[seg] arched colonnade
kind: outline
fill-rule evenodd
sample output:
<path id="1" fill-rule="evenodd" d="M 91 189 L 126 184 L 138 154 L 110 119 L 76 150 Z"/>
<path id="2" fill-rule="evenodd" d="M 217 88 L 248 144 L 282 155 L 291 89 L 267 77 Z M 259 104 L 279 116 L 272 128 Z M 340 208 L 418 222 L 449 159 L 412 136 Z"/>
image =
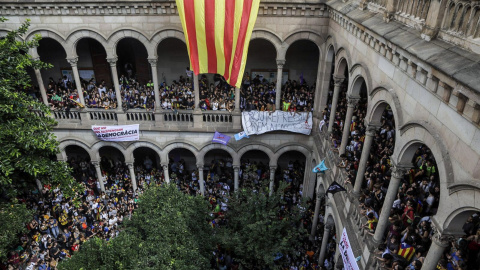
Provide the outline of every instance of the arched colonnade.
<path id="1" fill-rule="evenodd" d="M 328 37 L 325 45 L 324 60 L 320 65 L 325 72 L 321 82 L 322 87 L 316 98 L 320 107 L 316 108 L 316 113 L 320 116 L 321 107 L 330 106 L 330 114 L 323 117 L 331 123 L 335 122 L 340 93 L 346 84 L 347 107 L 346 118 L 341 120 L 345 123 L 351 123 L 353 111 L 358 102 L 361 87 L 366 88 L 368 104 L 365 119 L 366 134 L 354 186 L 352 191 L 354 196 L 359 196 L 370 151 L 376 133 L 382 125 L 382 116 L 387 106 L 391 111 L 395 120 L 395 145 L 393 154 L 390 158 L 392 162 L 392 175 L 381 211 L 373 240 L 377 244 L 383 242 L 383 237 L 388 225 L 388 218 L 399 189 L 399 184 L 409 169 L 413 167 L 412 160 L 416 151 L 420 146 L 425 145 L 429 148 L 435 158 L 440 181 L 440 200 L 437 213 L 431 217 L 435 232 L 423 269 L 434 269 L 443 252 L 448 245 L 447 239 L 462 232 L 461 227 L 469 216 L 476 212 L 480 211 L 480 203 L 472 201 L 472 205 L 464 206 L 460 200 L 451 199 L 460 196 L 468 196 L 466 189 L 474 190 L 474 194 L 480 194 L 480 188 L 456 179 L 453 164 L 449 154 L 449 150 L 439 130 L 427 121 L 406 119 L 400 99 L 395 89 L 388 85 L 375 85 L 370 72 L 365 64 L 356 62 L 349 52 L 335 42 L 334 37 Z M 342 222 L 334 212 L 341 210 L 330 208 L 325 217 L 326 224 L 325 231 L 326 235 L 334 226 L 340 234 Z M 344 123 L 342 144 L 339 148 L 339 154 L 345 153 L 345 149 L 351 126 Z M 324 194 L 327 187 L 317 181 L 324 182 L 324 176 L 317 176 L 316 194 Z M 317 131 L 331 134 L 333 128 L 332 124 Z M 328 91 L 331 91 L 331 104 L 327 104 Z M 320 160 L 326 158 L 315 154 L 311 157 Z M 325 251 L 322 247 L 320 259 L 325 257 Z M 328 239 L 324 239 L 322 245 L 327 243 Z M 329 199 L 327 196 L 326 202 L 327 206 Z M 464 188 L 452 189 L 460 186 Z M 332 84 L 333 91 L 329 90 Z"/>
<path id="2" fill-rule="evenodd" d="M 64 36 L 58 32 L 52 29 L 34 29 L 26 35 L 26 40 L 31 40 L 35 35 L 39 34 L 44 38 L 52 39 L 58 42 L 63 48 L 66 54 L 66 60 L 71 66 L 76 88 L 77 90 L 82 89 L 80 79 L 78 67 L 78 60 L 77 48 L 80 41 L 87 38 L 95 40 L 102 46 L 106 53 L 106 59 L 109 64 L 113 83 L 117 98 L 117 110 L 121 109 L 120 89 L 119 76 L 117 69 L 118 62 L 117 47 L 121 40 L 128 38 L 134 39 L 140 42 L 145 47 L 148 56 L 147 59 L 152 71 L 152 81 L 154 86 L 155 100 L 155 107 L 160 109 L 160 97 L 159 90 L 160 80 L 157 73 L 157 66 L 164 64 L 158 57 L 158 49 L 163 40 L 173 38 L 185 42 L 183 31 L 181 29 L 170 28 L 166 29 L 162 29 L 150 36 L 137 29 L 121 29 L 114 32 L 107 36 L 93 29 L 78 29 Z M 286 54 L 290 47 L 297 41 L 304 40 L 311 42 L 318 48 L 319 56 L 316 83 L 316 91 L 320 89 L 320 84 L 323 73 L 321 67 L 325 39 L 321 34 L 309 29 L 300 29 L 286 35 L 283 39 L 277 34 L 265 29 L 254 29 L 250 40 L 259 39 L 263 39 L 271 43 L 276 51 L 277 78 L 276 89 L 281 89 L 282 81 L 283 68 L 286 63 Z M 45 86 L 41 75 L 41 71 L 35 69 L 35 74 L 44 102 L 47 103 Z M 276 108 L 280 108 L 281 91 L 276 90 Z M 36 47 L 29 53 L 35 58 L 40 58 Z M 77 91 L 81 103 L 85 105 L 85 102 L 82 91 Z M 239 108 L 240 98 L 235 98 L 235 108 Z M 194 89 L 196 98 L 198 98 L 198 88 Z M 239 89 L 236 89 L 235 97 L 240 95 Z M 194 80 L 198 80 L 197 76 L 194 76 Z M 194 103 L 198 104 L 197 99 Z"/>
<path id="3" fill-rule="evenodd" d="M 85 142 L 78 138 L 67 138 L 60 141 L 59 147 L 60 152 L 57 156 L 57 160 L 65 161 L 70 157 L 67 148 L 74 146 L 79 148 L 88 155 L 87 157 L 95 167 L 98 175 L 101 175 L 100 168 L 101 152 L 105 147 L 109 147 L 113 148 L 122 154 L 121 158 L 129 168 L 134 188 L 136 190 L 136 183 L 134 170 L 135 156 L 135 151 L 143 148 L 155 153 L 158 157 L 157 165 L 161 166 L 164 172 L 166 182 L 170 182 L 168 168 L 170 155 L 174 150 L 183 149 L 187 150 L 193 154 L 195 161 L 194 165 L 199 171 L 199 179 L 200 187 L 203 194 L 204 183 L 203 174 L 204 166 L 208 165 L 205 161 L 208 154 L 214 151 L 221 150 L 231 158 L 234 172 L 234 181 L 235 189 L 239 188 L 239 172 L 241 161 L 245 154 L 251 151 L 260 151 L 268 157 L 268 166 L 270 170 L 270 184 L 272 188 L 275 180 L 275 175 L 274 173 L 281 162 L 282 155 L 288 152 L 294 152 L 301 153 L 308 161 L 311 156 L 311 152 L 306 145 L 300 144 L 287 144 L 274 148 L 270 146 L 258 143 L 256 144 L 247 144 L 236 149 L 226 145 L 209 143 L 203 146 L 198 146 L 191 143 L 183 142 L 173 142 L 161 147 L 155 143 L 144 141 L 138 141 L 127 145 L 113 142 L 99 141 L 92 144 Z M 310 176 L 311 166 L 306 166 L 304 182 L 308 180 Z"/>

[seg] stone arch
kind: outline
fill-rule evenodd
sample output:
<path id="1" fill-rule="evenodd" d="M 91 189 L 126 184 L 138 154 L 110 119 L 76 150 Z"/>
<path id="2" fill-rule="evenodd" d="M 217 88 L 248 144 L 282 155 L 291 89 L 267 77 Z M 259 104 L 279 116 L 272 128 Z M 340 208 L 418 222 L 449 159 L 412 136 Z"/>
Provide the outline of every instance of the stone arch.
<path id="1" fill-rule="evenodd" d="M 138 30 L 132 28 L 130 29 L 122 29 L 117 31 L 113 33 L 108 37 L 108 41 L 109 47 L 107 50 L 107 57 L 114 56 L 116 55 L 116 52 L 117 46 L 120 41 L 121 40 L 125 38 L 132 38 L 137 40 L 141 42 L 145 47 L 147 51 L 148 56 L 154 55 L 153 48 L 153 47 L 148 39 L 145 34 Z"/>
<path id="2" fill-rule="evenodd" d="M 315 44 L 317 45 L 320 55 L 322 55 L 322 48 L 321 46 L 325 43 L 326 39 L 324 37 L 317 33 L 311 30 L 296 30 L 295 32 L 288 34 L 284 40 L 282 48 L 284 49 L 283 55 L 284 57 L 286 53 L 291 45 L 297 41 L 302 40 L 307 40 L 311 41 Z"/>
<path id="3" fill-rule="evenodd" d="M 83 141 L 79 139 L 69 138 L 68 138 L 61 141 L 60 140 L 59 146 L 58 146 L 61 153 L 66 155 L 66 147 L 73 145 L 78 146 L 85 150 L 88 154 L 91 161 L 95 156 L 88 144 Z"/>
<path id="4" fill-rule="evenodd" d="M 274 153 L 271 148 L 267 145 L 262 143 L 263 144 L 259 144 L 258 142 L 254 144 L 250 144 L 242 146 L 237 152 L 236 160 L 234 157 L 233 164 L 235 166 L 240 166 L 240 161 L 243 155 L 247 152 L 251 150 L 258 150 L 264 152 L 269 158 L 269 166 L 276 166 L 276 163 L 272 163 L 272 160 L 274 160 Z"/>
<path id="5" fill-rule="evenodd" d="M 9 32 L 12 30 L 0 28 L 0 37 L 4 37 L 7 36 L 8 32 Z"/>
<path id="6" fill-rule="evenodd" d="M 469 204 L 460 207 L 450 212 L 445 221 L 442 225 L 443 231 L 444 234 L 453 235 L 457 235 L 459 236 L 464 234 L 462 227 L 470 215 L 480 212 L 480 200 L 476 200 L 474 204 Z M 462 200 L 469 198 L 464 196 L 472 196 L 471 193 L 464 192 L 464 194 L 458 194 L 459 198 L 461 196 Z M 474 192 L 477 193 L 473 196 L 480 196 L 480 192 Z"/>
<path id="7" fill-rule="evenodd" d="M 452 162 L 447 148 L 439 132 L 429 123 L 425 121 L 411 121 L 400 127 L 400 134 L 397 138 L 393 156 L 393 160 L 397 161 L 396 164 L 403 166 L 410 167 L 413 156 L 418 147 L 424 144 L 429 148 L 435 158 L 439 175 L 440 191 L 440 200 L 437 213 L 432 218 L 436 224 L 443 224 L 447 217 L 448 213 L 452 213 L 451 209 L 459 208 L 464 206 L 463 201 L 456 199 L 456 196 L 448 196 L 448 187 L 455 181 L 455 177 Z"/>
<path id="8" fill-rule="evenodd" d="M 151 43 L 153 47 L 153 54 L 152 54 L 156 59 L 158 56 L 157 52 L 159 44 L 164 40 L 168 38 L 175 38 L 180 40 L 185 43 L 186 43 L 185 38 L 183 31 L 178 29 L 172 28 L 168 28 L 157 31 L 152 37 L 151 42 Z"/>
<path id="9" fill-rule="evenodd" d="M 272 32 L 268 30 L 264 29 L 254 29 L 252 33 L 250 41 L 254 40 L 255 39 L 264 39 L 270 42 L 275 47 L 277 56 L 277 59 L 285 59 L 285 54 L 281 55 L 282 49 L 282 42 L 279 36 Z"/>
<path id="10" fill-rule="evenodd" d="M 389 105 L 392 109 L 396 125 L 396 128 L 404 124 L 403 113 L 401 105 L 398 97 L 395 91 L 391 88 L 387 89 L 383 87 L 377 87 L 371 92 L 370 97 L 370 102 L 371 106 L 368 106 L 367 111 L 366 118 L 368 122 L 372 124 L 379 125 L 381 121 L 381 117 L 386 106 Z"/>
<path id="11" fill-rule="evenodd" d="M 83 28 L 84 29 L 79 29 L 71 32 L 67 37 L 66 41 L 68 50 L 67 53 L 67 57 L 77 57 L 77 45 L 80 40 L 84 38 L 90 38 L 95 40 L 99 42 L 103 47 L 106 52 L 108 47 L 107 41 L 105 37 L 101 34 L 96 31 L 91 29 L 87 29 Z"/>
<path id="12" fill-rule="evenodd" d="M 183 148 L 188 150 L 191 151 L 194 156 L 195 156 L 196 162 L 198 162 L 198 157 L 199 151 L 196 147 L 189 143 L 181 142 L 172 142 L 164 147 L 161 153 L 160 157 L 163 163 L 168 163 L 168 156 L 170 152 L 174 149 L 179 148 Z"/>
<path id="13" fill-rule="evenodd" d="M 453 1 L 449 1 L 451 2 L 448 4 L 447 13 L 446 17 L 445 15 L 444 24 L 444 29 L 448 30 L 449 29 L 451 24 L 454 17 L 455 9 L 455 4 L 457 4 Z"/>
<path id="14" fill-rule="evenodd" d="M 305 145 L 297 144 L 289 144 L 287 145 L 281 146 L 276 150 L 272 160 L 269 162 L 273 163 L 271 162 L 273 161 L 275 165 L 278 163 L 278 158 L 284 153 L 290 151 L 297 151 L 301 153 L 305 156 L 307 163 L 311 157 L 311 154 L 307 147 L 303 146 Z"/>
<path id="15" fill-rule="evenodd" d="M 213 144 L 209 143 L 209 144 L 201 148 L 200 152 L 198 154 L 198 158 L 197 163 L 200 164 L 200 160 L 203 164 L 206 155 L 210 150 L 219 149 L 219 150 L 223 150 L 230 154 L 232 160 L 236 160 L 237 156 L 237 152 L 232 148 L 229 146 L 221 144 Z"/>
<path id="16" fill-rule="evenodd" d="M 343 77 L 346 70 L 348 72 L 350 66 L 350 59 L 351 59 L 347 51 L 342 47 L 337 52 L 335 56 L 335 71 L 334 73 L 336 76 Z"/>
<path id="17" fill-rule="evenodd" d="M 367 95 L 369 95 L 372 88 L 372 80 L 370 74 L 368 70 L 364 65 L 360 64 L 355 64 L 351 69 L 349 76 L 349 83 L 347 95 L 354 96 L 360 96 L 360 89 L 363 81 L 364 82 L 365 82 L 367 90 Z"/>
<path id="18" fill-rule="evenodd" d="M 132 160 L 133 161 L 134 160 L 134 156 L 133 154 L 136 149 L 142 147 L 149 148 L 153 150 L 157 153 L 160 158 L 160 161 L 163 161 L 161 154 L 162 153 L 162 149 L 157 145 L 151 142 L 145 141 L 137 141 L 139 142 L 135 142 L 129 145 L 126 149 L 125 155 L 126 159 Z"/>
<path id="19" fill-rule="evenodd" d="M 465 32 L 466 36 L 472 36 L 474 35 L 477 28 L 479 22 L 480 22 L 479 17 L 480 19 L 480 6 L 478 5 L 477 5 L 473 7 L 473 11 L 472 11 L 470 20 L 468 24 L 467 29 Z"/>
<path id="20" fill-rule="evenodd" d="M 471 13 L 472 15 L 472 10 L 473 10 L 470 4 L 466 4 L 463 10 L 461 18 L 458 25 L 457 31 L 466 34 L 466 32 L 468 28 L 468 22 L 469 24 Z"/>
<path id="21" fill-rule="evenodd" d="M 60 33 L 55 30 L 51 29 L 36 29 L 27 34 L 25 40 L 28 41 L 32 40 L 35 35 L 37 34 L 41 35 L 42 38 L 48 38 L 52 39 L 56 41 L 61 45 L 65 52 L 66 54 L 68 50 L 67 51 L 66 44 L 66 39 Z"/>
<path id="22" fill-rule="evenodd" d="M 118 143 L 105 141 L 100 141 L 92 145 L 91 149 L 94 156 L 92 157 L 92 161 L 100 161 L 100 154 L 99 150 L 103 147 L 108 146 L 118 149 L 124 156 L 125 160 L 125 162 L 133 162 L 133 160 L 129 160 L 128 157 L 127 155 L 126 157 L 126 148 L 122 145 Z"/>

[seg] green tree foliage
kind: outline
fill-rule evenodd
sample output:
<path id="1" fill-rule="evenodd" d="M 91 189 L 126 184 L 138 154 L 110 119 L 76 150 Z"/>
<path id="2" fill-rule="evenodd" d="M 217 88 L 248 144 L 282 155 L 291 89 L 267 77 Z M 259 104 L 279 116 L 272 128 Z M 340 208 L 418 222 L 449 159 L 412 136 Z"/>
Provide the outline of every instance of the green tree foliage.
<path id="1" fill-rule="evenodd" d="M 277 269 L 282 260 L 275 261 L 275 257 L 281 254 L 285 258 L 287 254 L 295 258 L 294 254 L 299 243 L 298 240 L 305 235 L 305 230 L 300 227 L 300 222 L 302 215 L 302 209 L 295 206 L 288 207 L 286 202 L 283 200 L 287 186 L 283 184 L 278 188 L 278 191 L 269 196 L 268 189 L 259 189 L 255 191 L 251 189 L 242 189 L 228 200 L 228 210 L 226 214 L 227 226 L 221 227 L 218 232 L 219 241 L 222 247 L 231 251 L 232 255 L 243 267 L 243 269 L 262 269 L 267 266 L 271 269 Z M 266 182 L 264 186 L 269 186 Z"/>
<path id="2" fill-rule="evenodd" d="M 0 192 L 0 214 L 2 218 L 0 222 L 0 259 L 5 257 L 7 249 L 17 240 L 15 234 L 25 229 L 24 223 L 28 220 L 28 212 L 25 207 L 18 206 L 12 199 L 23 189 L 29 189 L 35 186 L 35 178 L 40 179 L 43 184 L 60 185 L 67 196 L 71 196 L 81 188 L 71 176 L 70 171 L 65 162 L 57 162 L 52 159 L 58 152 L 58 143 L 51 131 L 56 122 L 50 116 L 49 108 L 42 103 L 34 100 L 23 91 L 30 85 L 30 78 L 27 72 L 27 68 L 44 69 L 52 66 L 34 59 L 27 53 L 32 48 L 38 46 L 39 36 L 34 37 L 31 41 L 21 41 L 29 27 L 28 19 L 19 29 L 8 33 L 4 38 L 0 39 Z M 13 203 L 17 211 L 12 215 L 10 207 Z M 0 18 L 0 22 L 4 22 L 6 18 Z"/>
<path id="3" fill-rule="evenodd" d="M 149 189 L 142 195 L 138 206 L 133 215 L 131 220 L 125 222 L 123 229 L 119 236 L 107 242 L 99 239 L 90 240 L 82 246 L 80 251 L 69 259 L 60 264 L 60 269 L 175 269 L 209 269 L 213 249 L 215 245 L 215 240 L 212 236 L 213 231 L 209 225 L 209 206 L 203 197 L 190 196 L 178 191 L 174 184 L 161 187 L 153 187 Z"/>

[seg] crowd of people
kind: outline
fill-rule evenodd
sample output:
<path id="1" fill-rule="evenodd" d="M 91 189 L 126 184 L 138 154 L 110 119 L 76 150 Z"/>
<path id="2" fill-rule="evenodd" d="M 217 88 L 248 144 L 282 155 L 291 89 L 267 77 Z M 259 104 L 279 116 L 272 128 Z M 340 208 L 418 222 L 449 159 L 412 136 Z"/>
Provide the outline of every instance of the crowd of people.
<path id="1" fill-rule="evenodd" d="M 77 197 L 79 204 L 75 204 L 72 199 L 64 197 L 60 189 L 45 185 L 41 189 L 24 193 L 19 199 L 35 212 L 32 219 L 27 225 L 27 233 L 19 235 L 19 246 L 8 253 L 8 261 L 1 266 L 7 269 L 55 269 L 59 261 L 70 257 L 81 248 L 81 244 L 93 237 L 98 237 L 108 241 L 120 233 L 122 221 L 130 218 L 137 205 L 138 200 L 145 189 L 152 185 L 160 185 L 165 182 L 163 170 L 157 168 L 154 161 L 147 157 L 139 163 L 135 163 L 134 170 L 138 188 L 134 192 L 128 166 L 120 160 L 110 157 L 102 157 L 100 164 L 102 177 L 98 178 L 93 164 L 87 158 L 73 157 L 67 161 L 73 169 L 73 176 L 84 185 L 85 191 Z M 211 222 L 212 227 L 225 225 L 224 215 L 228 208 L 228 198 L 234 190 L 234 171 L 231 158 L 214 159 L 203 169 L 205 184 L 205 198 L 209 201 L 214 217 Z M 287 208 L 297 207 L 301 200 L 305 163 L 291 160 L 284 168 L 278 167 L 275 173 L 275 186 L 282 181 L 288 184 L 284 198 Z M 323 227 L 320 222 L 316 241 L 310 242 L 307 236 L 299 241 L 297 257 L 288 257 L 284 263 L 284 269 L 321 269 L 317 263 Z M 191 195 L 200 195 L 199 169 L 188 170 L 184 159 L 171 158 L 169 164 L 169 179 L 182 191 Z M 239 188 L 254 188 L 270 184 L 270 170 L 268 163 L 243 159 L 239 171 Z M 238 265 L 230 254 L 220 247 L 216 252 L 216 259 L 211 266 L 221 269 L 234 269 Z M 314 208 L 314 200 L 311 200 L 303 220 L 303 227 L 310 232 Z M 336 249 L 333 241 L 329 247 L 330 254 L 326 269 L 332 269 L 331 254 Z M 105 190 L 102 192 L 100 181 L 103 182 Z"/>
<path id="2" fill-rule="evenodd" d="M 421 269 L 431 244 L 434 231 L 431 216 L 435 215 L 438 208 L 440 196 L 439 176 L 435 159 L 428 146 L 422 145 L 417 150 L 412 160 L 412 167 L 403 175 L 398 192 L 389 216 L 388 226 L 384 236 L 385 241 L 379 248 L 377 255 L 378 264 L 384 269 Z M 381 125 L 374 137 L 362 182 L 362 195 L 360 199 L 361 213 L 366 221 L 361 225 L 365 234 L 374 235 L 383 204 L 392 176 L 392 163 L 390 159 L 395 147 L 395 120 L 391 109 L 388 105 L 382 116 Z M 356 106 L 351 123 L 344 123 L 347 109 L 347 101 L 346 92 L 341 90 L 333 123 L 329 123 L 330 105 L 323 112 L 325 127 L 331 124 L 333 129 L 330 138 L 332 146 L 332 151 L 339 152 L 344 128 L 349 128 L 349 136 L 346 145 L 345 154 L 340 155 L 340 161 L 337 166 L 345 169 L 347 176 L 345 183 L 354 186 L 366 133 L 364 123 L 367 107 L 367 99 L 362 97 Z M 478 257 L 480 244 L 479 232 L 479 214 L 474 214 L 466 224 L 465 236 L 452 242 L 436 269 L 460 270 L 475 269 L 480 261 Z M 330 90 L 328 104 L 332 104 L 333 94 Z"/>
<path id="3" fill-rule="evenodd" d="M 235 88 L 229 85 L 221 75 L 215 74 L 211 83 L 205 75 L 200 75 L 199 80 L 199 104 L 195 104 L 195 100 L 193 80 L 193 72 L 187 67 L 185 75 L 181 75 L 169 85 L 165 81 L 159 84 L 160 107 L 164 110 L 193 110 L 198 106 L 201 110 L 224 111 L 232 112 L 235 108 Z M 255 110 L 271 112 L 277 110 L 292 112 L 311 112 L 313 108 L 315 85 L 309 86 L 303 78 L 298 81 L 287 80 L 282 87 L 281 96 L 281 108 L 275 108 L 276 92 L 276 83 L 271 83 L 257 75 L 253 79 L 246 71 L 241 89 L 240 109 L 248 111 Z M 116 93 L 114 87 L 103 80 L 91 79 L 87 81 L 81 78 L 81 86 L 85 104 L 81 103 L 76 84 L 70 80 L 66 75 L 56 81 L 50 77 L 46 90 L 48 101 L 52 110 L 69 110 L 73 108 L 86 108 L 114 109 L 118 108 Z M 154 111 L 156 106 L 153 80 L 146 82 L 139 82 L 136 78 L 134 73 L 127 73 L 127 75 L 123 74 L 118 78 L 123 110 L 136 109 L 143 109 L 147 111 Z"/>
<path id="4" fill-rule="evenodd" d="M 60 189 L 52 186 L 44 185 L 41 190 L 26 191 L 19 199 L 30 209 L 35 210 L 31 221 L 26 225 L 27 233 L 20 235 L 18 247 L 10 252 L 6 264 L 2 264 L 2 269 L 55 269 L 60 260 L 70 257 L 79 250 L 81 244 L 94 236 L 108 241 L 118 235 L 123 221 L 130 218 L 145 187 L 154 182 L 160 183 L 163 179 L 163 171 L 156 170 L 144 165 L 137 167 L 136 172 L 140 187 L 134 192 L 128 168 L 123 161 L 103 157 L 101 161 L 102 176 L 99 180 L 104 182 L 105 191 L 101 191 L 101 186 L 93 164 L 84 158 L 72 158 L 68 162 L 73 169 L 73 175 L 84 187 L 84 193 L 77 196 L 78 205 L 70 198 L 66 198 Z"/>

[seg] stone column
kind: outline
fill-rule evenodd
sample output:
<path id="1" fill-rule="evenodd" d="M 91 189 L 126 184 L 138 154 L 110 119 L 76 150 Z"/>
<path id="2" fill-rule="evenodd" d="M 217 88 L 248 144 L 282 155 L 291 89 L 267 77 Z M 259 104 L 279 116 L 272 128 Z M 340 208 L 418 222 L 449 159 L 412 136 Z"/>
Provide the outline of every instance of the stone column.
<path id="1" fill-rule="evenodd" d="M 131 180 L 134 194 L 137 190 L 137 187 L 136 178 L 134 170 L 134 166 L 133 162 L 128 162 L 126 163 L 129 169 Z"/>
<path id="2" fill-rule="evenodd" d="M 112 58 L 107 58 L 107 61 L 110 65 L 112 76 L 113 81 L 116 94 L 117 104 L 117 109 L 118 111 L 122 111 L 122 102 L 121 91 L 119 83 L 118 73 L 117 72 L 116 63 L 118 59 L 118 57 L 114 57 Z"/>
<path id="3" fill-rule="evenodd" d="M 282 88 L 281 90 L 282 84 L 283 66 L 284 66 L 286 61 L 284 60 L 277 60 L 279 59 L 276 60 L 277 64 L 277 73 L 276 92 L 276 103 L 275 101 L 276 110 L 281 110 L 281 96 Z"/>
<path id="4" fill-rule="evenodd" d="M 424 40 L 429 41 L 436 37 L 440 29 L 444 16 L 446 12 L 447 6 L 446 6 L 448 1 L 431 1 L 427 16 L 425 23 L 423 27 L 421 36 Z"/>
<path id="5" fill-rule="evenodd" d="M 382 208 L 377 226 L 375 232 L 374 237 L 374 241 L 378 244 L 382 243 L 385 230 L 387 226 L 388 220 L 393 203 L 398 193 L 399 185 L 405 174 L 407 170 L 403 167 L 395 166 L 393 169 L 392 175 L 385 198 Z"/>
<path id="6" fill-rule="evenodd" d="M 317 181 L 316 194 L 316 200 L 314 216 L 313 218 L 310 239 L 313 240 L 315 236 L 319 218 L 319 213 L 321 205 L 320 206 L 322 196 L 326 195 L 325 194 L 325 191 L 320 189 L 321 185 L 319 184 L 323 183 L 324 179 L 324 172 L 319 172 L 321 173 L 318 173 Z"/>
<path id="7" fill-rule="evenodd" d="M 46 92 L 45 85 L 44 85 L 40 70 L 38 69 L 34 69 L 35 75 L 38 83 L 42 98 L 43 102 L 46 106 L 49 106 L 48 99 Z M 33 60 L 39 60 L 39 58 L 35 59 Z"/>
<path id="8" fill-rule="evenodd" d="M 104 192 L 105 190 L 104 184 L 103 181 L 103 176 L 101 171 L 100 164 L 98 161 L 92 161 L 92 163 L 94 166 L 96 170 L 97 178 L 100 184 L 101 191 Z"/>
<path id="9" fill-rule="evenodd" d="M 239 188 L 239 174 L 240 166 L 233 166 L 234 170 L 234 192 L 237 192 Z"/>
<path id="10" fill-rule="evenodd" d="M 332 102 L 331 110 L 328 127 L 328 131 L 330 134 L 333 130 L 333 125 L 335 118 L 336 110 L 341 86 L 345 78 L 341 77 L 338 77 L 334 75 L 333 80 L 334 78 L 334 90 Z"/>
<path id="11" fill-rule="evenodd" d="M 323 265 L 325 258 L 327 246 L 329 240 L 330 232 L 333 228 L 333 226 L 329 224 L 328 224 L 324 226 L 324 232 L 322 240 L 321 248 L 319 258 L 319 265 Z"/>
<path id="12" fill-rule="evenodd" d="M 200 109 L 199 104 L 199 96 L 200 90 L 198 77 L 199 76 L 194 74 L 193 78 L 194 88 L 194 96 L 195 108 L 193 112 L 193 120 L 194 128 L 202 128 L 203 126 L 203 115 Z"/>
<path id="13" fill-rule="evenodd" d="M 197 165 L 199 174 L 199 181 L 200 191 L 203 197 L 205 194 L 205 186 L 203 169 L 203 164 L 199 165 Z"/>
<path id="14" fill-rule="evenodd" d="M 71 66 L 72 68 L 72 72 L 74 76 L 75 83 L 80 101 L 81 104 L 85 105 L 85 103 L 82 88 L 78 70 L 77 65 L 78 61 L 78 57 L 73 57 L 75 58 L 68 58 L 66 59 Z"/>
<path id="15" fill-rule="evenodd" d="M 270 197 L 273 193 L 274 186 L 275 176 L 276 167 L 275 166 L 271 166 L 270 169 L 270 175 L 269 192 Z"/>
<path id="16" fill-rule="evenodd" d="M 358 104 L 359 98 L 353 97 L 348 97 L 347 103 L 347 110 L 346 117 L 344 122 L 343 133 L 341 144 L 339 151 L 340 155 L 345 153 L 348 140 L 350 133 L 350 126 L 352 119 L 353 113 L 356 106 Z"/>
<path id="17" fill-rule="evenodd" d="M 169 175 L 168 164 L 162 164 L 164 174 L 164 178 L 166 183 L 170 183 Z"/>
<path id="18" fill-rule="evenodd" d="M 233 120 L 233 128 L 239 130 L 242 128 L 242 116 L 240 106 L 240 88 L 236 87 L 235 88 L 235 107 L 232 114 Z"/>
<path id="19" fill-rule="evenodd" d="M 195 111 L 200 111 L 199 105 L 200 99 L 199 101 L 200 90 L 198 77 L 199 76 L 194 74 L 193 78 L 194 82 L 194 97 L 195 107 Z"/>
<path id="20" fill-rule="evenodd" d="M 236 87 L 235 88 L 235 102 L 234 106 L 235 106 L 234 112 L 240 112 L 240 88 Z"/>
<path id="21" fill-rule="evenodd" d="M 433 237 L 432 238 L 432 243 L 428 251 L 427 255 L 423 264 L 421 270 L 435 270 L 439 260 L 441 259 L 443 254 L 445 250 L 449 245 L 449 240 L 447 236 L 440 235 L 436 229 L 435 228 L 435 233 Z"/>
<path id="22" fill-rule="evenodd" d="M 157 58 L 148 58 L 148 60 L 151 66 L 152 72 L 152 80 L 154 85 L 155 103 L 155 111 L 159 111 L 161 107 L 160 97 L 159 90 L 159 85 L 157 69 Z"/>
<path id="23" fill-rule="evenodd" d="M 378 127 L 379 126 L 368 125 L 367 128 L 366 135 L 362 149 L 361 158 L 359 164 L 353 191 L 354 196 L 359 196 L 364 177 L 364 174 L 366 169 L 366 165 L 369 158 L 370 151 L 374 136 Z"/>
<path id="24" fill-rule="evenodd" d="M 396 5 L 395 0 L 386 0 L 386 8 L 384 12 L 384 21 L 388 23 L 394 19 L 394 15 L 396 11 Z"/>

